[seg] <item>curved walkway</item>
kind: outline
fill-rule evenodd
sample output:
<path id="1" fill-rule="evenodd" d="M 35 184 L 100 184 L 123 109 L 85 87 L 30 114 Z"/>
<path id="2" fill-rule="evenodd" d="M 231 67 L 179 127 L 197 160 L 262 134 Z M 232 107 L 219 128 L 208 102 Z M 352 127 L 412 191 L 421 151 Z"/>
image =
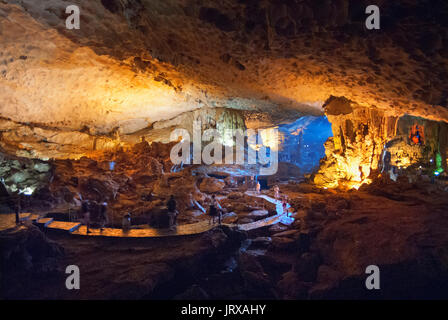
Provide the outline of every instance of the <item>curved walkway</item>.
<path id="1" fill-rule="evenodd" d="M 257 192 L 251 192 L 249 191 L 245 193 L 248 194 L 246 195 L 262 198 L 267 201 L 271 203 L 276 205 L 277 215 L 272 216 L 267 218 L 250 223 L 246 224 L 238 225 L 240 230 L 248 231 L 275 224 L 280 222 L 284 224 L 289 225 L 294 222 L 294 218 L 287 216 L 283 209 L 282 202 L 266 195 L 260 194 L 255 193 Z M 287 204 L 287 209 L 289 209 L 291 205 Z"/>
<path id="2" fill-rule="evenodd" d="M 23 216 L 22 220 L 30 220 L 34 223 L 48 230 L 53 230 L 67 232 L 73 235 L 80 236 L 106 237 L 123 238 L 154 238 L 180 236 L 193 235 L 203 233 L 219 226 L 216 224 L 210 224 L 209 221 L 203 221 L 191 224 L 179 225 L 172 229 L 158 229 L 154 228 L 132 229 L 125 231 L 119 228 L 105 228 L 102 230 L 95 228 L 90 228 L 90 233 L 87 233 L 86 226 L 82 225 L 78 222 L 71 222 L 55 221 L 51 218 L 40 218 L 36 215 L 29 214 Z M 248 231 L 276 224 L 280 222 L 287 225 L 291 224 L 295 219 L 287 217 L 283 210 L 281 201 L 272 198 L 266 195 L 262 195 L 251 192 L 246 192 L 247 195 L 261 198 L 276 205 L 277 214 L 273 216 L 251 223 L 239 225 L 237 224 L 222 224 L 231 227 L 236 227 L 244 231 Z"/>

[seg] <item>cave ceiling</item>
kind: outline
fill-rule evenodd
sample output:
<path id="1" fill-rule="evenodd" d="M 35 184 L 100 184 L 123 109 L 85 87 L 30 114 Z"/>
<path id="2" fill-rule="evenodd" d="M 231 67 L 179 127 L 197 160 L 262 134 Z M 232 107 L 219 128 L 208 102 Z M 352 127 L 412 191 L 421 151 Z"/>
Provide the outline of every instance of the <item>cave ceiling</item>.
<path id="1" fill-rule="evenodd" d="M 106 135 L 118 129 L 121 134 L 130 134 L 196 109 L 221 107 L 263 112 L 280 121 L 287 115 L 323 114 L 322 104 L 331 96 L 342 96 L 362 106 L 379 108 L 392 115 L 409 114 L 435 120 L 448 121 L 447 99 L 448 95 L 448 2 L 441 0 L 403 0 L 399 1 L 297 0 L 225 0 L 219 1 L 197 0 L 74 0 L 69 2 L 60 0 L 0 0 L 0 132 L 18 136 L 34 135 L 37 128 L 60 135 L 66 132 L 77 132 L 77 136 L 68 138 L 70 144 L 83 144 L 87 135 Z M 381 8 L 381 30 L 365 29 L 365 7 L 375 3 Z M 71 4 L 78 5 L 81 11 L 80 29 L 67 30 L 65 22 L 67 16 L 66 7 Z"/>

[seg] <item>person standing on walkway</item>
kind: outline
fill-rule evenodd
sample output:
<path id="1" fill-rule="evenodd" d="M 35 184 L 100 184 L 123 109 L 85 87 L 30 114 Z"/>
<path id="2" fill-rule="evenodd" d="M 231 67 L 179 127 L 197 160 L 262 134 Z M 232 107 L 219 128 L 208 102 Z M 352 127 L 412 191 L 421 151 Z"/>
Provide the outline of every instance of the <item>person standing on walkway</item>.
<path id="1" fill-rule="evenodd" d="M 219 225 L 221 225 L 222 215 L 222 208 L 217 199 L 215 195 L 212 195 L 212 200 L 209 209 L 209 213 L 211 217 L 210 220 L 210 224 L 214 224 L 215 222 L 215 217 L 219 217 L 218 218 Z"/>
<path id="2" fill-rule="evenodd" d="M 274 188 L 274 197 L 277 201 L 280 197 L 280 190 L 278 185 L 275 185 Z"/>
<path id="3" fill-rule="evenodd" d="M 15 208 L 15 217 L 16 225 L 19 225 L 20 223 L 20 218 L 21 206 L 21 202 L 20 195 L 21 194 L 17 195 L 17 202 Z"/>
<path id="4" fill-rule="evenodd" d="M 86 233 L 90 233 L 90 206 L 88 201 L 87 200 L 83 200 L 82 202 L 81 209 L 81 213 L 83 221 L 83 222 L 86 226 Z"/>
<path id="5" fill-rule="evenodd" d="M 126 232 L 130 230 L 131 226 L 131 217 L 130 213 L 128 213 L 123 217 L 122 222 L 122 228 L 123 232 Z"/>
<path id="6" fill-rule="evenodd" d="M 286 196 L 285 196 L 282 201 L 283 214 L 285 214 L 285 212 L 288 216 L 287 205 L 287 200 Z"/>
<path id="7" fill-rule="evenodd" d="M 100 206 L 99 211 L 99 215 L 100 229 L 101 233 L 104 229 L 105 225 L 107 221 L 107 202 L 103 202 Z"/>
<path id="8" fill-rule="evenodd" d="M 176 212 L 177 203 L 174 197 L 174 195 L 171 195 L 167 203 L 167 207 L 169 216 L 170 223 L 169 221 L 170 227 L 171 228 L 175 228 L 175 227 L 177 224 L 177 210 Z"/>
<path id="9" fill-rule="evenodd" d="M 259 182 L 257 182 L 256 186 L 256 190 L 257 194 L 260 194 L 261 188 L 261 186 Z"/>

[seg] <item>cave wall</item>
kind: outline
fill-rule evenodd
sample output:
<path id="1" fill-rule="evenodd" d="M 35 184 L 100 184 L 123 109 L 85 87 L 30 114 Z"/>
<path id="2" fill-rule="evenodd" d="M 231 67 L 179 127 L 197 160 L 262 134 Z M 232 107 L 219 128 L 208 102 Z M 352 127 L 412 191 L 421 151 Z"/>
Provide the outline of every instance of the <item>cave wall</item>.
<path id="1" fill-rule="evenodd" d="M 31 193 L 48 185 L 52 176 L 52 166 L 48 163 L 40 160 L 12 157 L 0 152 L 0 179 L 6 188 L 6 189 L 9 194 L 22 192 Z"/>
<path id="2" fill-rule="evenodd" d="M 193 136 L 193 125 L 195 121 L 201 123 L 202 134 L 206 129 L 216 129 L 222 137 L 226 137 L 226 130 L 230 136 L 237 130 L 246 130 L 245 120 L 243 111 L 235 109 L 223 108 L 202 108 L 187 112 L 182 114 L 170 120 L 162 121 L 155 123 L 153 127 L 154 130 L 171 129 L 178 128 L 187 130 L 189 132 L 191 139 Z M 167 136 L 169 140 L 169 134 Z"/>
<path id="3" fill-rule="evenodd" d="M 418 165 L 427 170 L 428 175 L 438 168 L 447 169 L 447 155 L 448 123 L 440 122 L 407 115 L 400 117 L 388 114 L 381 110 L 374 108 L 364 108 L 344 98 L 331 97 L 324 106 L 328 118 L 331 123 L 334 136 L 325 143 L 325 150 L 326 156 L 321 163 L 320 169 L 314 177 L 314 181 L 318 186 L 329 187 L 345 186 L 351 188 L 357 188 L 364 183 L 369 183 L 383 171 L 384 163 L 384 155 L 386 151 L 390 152 L 391 158 L 389 164 L 398 168 L 406 169 L 414 165 Z M 423 140 L 421 144 L 412 143 L 410 133 L 414 125 L 419 125 Z"/>
<path id="4" fill-rule="evenodd" d="M 155 122 L 150 127 L 135 131 L 128 132 L 121 127 L 116 127 L 110 134 L 99 134 L 94 132 L 92 128 L 86 126 L 80 131 L 23 122 L 16 122 L 10 119 L 0 118 L 0 146 L 5 152 L 19 157 L 34 158 L 45 160 L 52 159 L 78 159 L 84 156 L 95 158 L 108 150 L 112 150 L 122 147 L 129 147 L 140 142 L 143 136 L 148 142 L 157 142 L 170 143 L 170 134 L 174 129 L 179 128 L 188 130 L 192 138 L 193 121 L 201 121 L 203 130 L 215 127 L 223 136 L 227 129 L 232 133 L 237 129 L 246 129 L 244 112 L 242 110 L 225 108 L 203 108 L 185 112 L 171 119 Z"/>
<path id="5" fill-rule="evenodd" d="M 416 164 L 420 166 L 435 169 L 437 166 L 436 160 L 437 154 L 440 154 L 441 160 L 441 169 L 447 170 L 448 132 L 448 124 L 444 122 L 439 122 L 406 115 L 400 118 L 397 125 L 397 132 L 395 137 L 387 143 L 386 150 L 390 152 L 391 156 L 391 164 L 400 168 L 406 168 Z M 418 125 L 422 141 L 419 145 L 411 142 L 410 135 L 412 127 Z"/>
<path id="6" fill-rule="evenodd" d="M 17 135 L 9 131 L 4 136 L 4 146 L 28 156 L 43 157 L 48 147 L 47 158 L 70 152 L 70 147 L 57 150 L 62 140 L 68 140 L 77 158 L 93 145 L 96 137 L 111 134 L 116 130 L 128 135 L 197 108 L 220 107 L 276 113 L 292 110 L 306 114 L 320 115 L 320 105 L 332 94 L 345 97 L 365 107 L 376 106 L 383 110 L 393 111 L 400 116 L 407 113 L 435 120 L 448 120 L 446 81 L 448 77 L 448 33 L 446 29 L 448 6 L 444 0 L 387 1 L 347 0 L 257 1 L 118 0 L 72 0 L 81 10 L 81 29 L 69 31 L 65 25 L 67 1 L 3 0 L 0 4 L 0 41 L 3 50 L 0 54 L 0 117 L 12 122 L 7 125 L 32 124 L 36 127 L 21 127 Z M 372 32 L 365 29 L 365 6 L 376 3 L 381 7 L 382 29 Z M 101 140 L 96 145 L 113 143 Z M 41 143 L 43 149 L 33 154 Z M 35 133 L 38 125 L 44 132 Z"/>
<path id="7" fill-rule="evenodd" d="M 77 159 L 83 156 L 91 155 L 96 151 L 102 151 L 112 149 L 120 146 L 121 142 L 116 134 L 102 135 L 96 135 L 90 131 L 89 127 L 85 127 L 80 131 L 71 130 L 25 122 L 17 122 L 10 119 L 0 117 L 0 146 L 5 152 L 19 157 L 32 158 L 47 160 L 53 158 L 64 158 Z"/>

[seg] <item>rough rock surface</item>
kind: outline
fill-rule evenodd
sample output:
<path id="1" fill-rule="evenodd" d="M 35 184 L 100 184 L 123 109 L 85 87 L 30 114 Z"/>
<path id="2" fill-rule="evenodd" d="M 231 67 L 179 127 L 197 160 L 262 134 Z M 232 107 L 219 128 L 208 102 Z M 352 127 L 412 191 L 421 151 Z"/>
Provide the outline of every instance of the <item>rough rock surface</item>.
<path id="1" fill-rule="evenodd" d="M 40 260 L 34 261 L 35 255 L 40 251 L 33 251 L 33 263 L 36 263 L 33 281 L 22 283 L 21 279 L 22 273 L 13 273 L 9 270 L 2 269 L 7 272 L 2 274 L 2 281 L 9 280 L 8 286 L 2 286 L 0 293 L 1 298 L 58 299 L 137 299 L 172 298 L 193 284 L 194 279 L 206 274 L 213 272 L 224 266 L 224 262 L 238 247 L 242 238 L 239 233 L 231 230 L 215 230 L 202 235 L 191 237 L 188 242 L 183 239 L 173 239 L 169 242 L 155 239 L 119 241 L 108 240 L 76 239 L 54 236 L 54 241 L 64 248 L 65 256 L 55 262 L 56 269 L 52 270 L 52 277 L 46 276 L 37 266 Z M 69 291 L 65 287 L 65 266 L 72 264 L 78 265 L 81 271 L 81 289 Z M 25 245 L 38 247 L 40 242 L 29 242 Z M 8 251 L 2 250 L 2 254 L 7 254 L 14 246 L 8 246 Z M 17 250 L 16 255 L 26 251 L 22 250 Z M 20 241 L 15 247 L 23 245 Z M 2 259 L 2 263 L 11 261 Z"/>
<path id="2" fill-rule="evenodd" d="M 358 187 L 367 181 L 372 171 L 377 171 L 384 145 L 388 141 L 395 135 L 397 118 L 393 116 L 389 116 L 380 110 L 360 107 L 352 104 L 352 102 L 344 98 L 337 98 L 333 97 L 327 101 L 325 108 L 327 116 L 332 124 L 333 136 L 325 144 L 326 159 L 315 176 L 314 181 L 317 185 L 327 187 L 335 187 L 341 184 L 347 183 L 349 187 Z"/>
<path id="3" fill-rule="evenodd" d="M 220 191 L 224 188 L 226 184 L 225 183 L 222 179 L 210 178 L 204 178 L 202 182 L 200 183 L 199 188 L 202 192 L 214 193 Z"/>
<path id="4" fill-rule="evenodd" d="M 359 299 L 438 298 L 448 297 L 448 271 L 446 261 L 446 252 L 448 219 L 445 212 L 447 207 L 446 192 L 439 186 L 428 183 L 410 183 L 405 179 L 397 182 L 379 181 L 361 187 L 360 191 L 342 192 L 309 189 L 306 193 L 294 193 L 288 189 L 295 190 L 292 186 L 281 189 L 292 198 L 291 204 L 299 212 L 298 217 L 302 222 L 298 225 L 292 225 L 285 231 L 272 235 L 273 242 L 277 239 L 279 249 L 276 253 L 290 256 L 293 260 L 291 269 L 283 274 L 275 286 L 284 299 L 346 299 L 355 298 Z M 366 269 L 370 264 L 379 266 L 381 274 L 381 290 L 376 292 L 365 290 Z M 296 245 L 289 247 L 283 243 L 286 236 L 296 240 Z M 305 186 L 297 186 L 302 190 L 306 190 Z"/>
<path id="5" fill-rule="evenodd" d="M 46 162 L 9 156 L 0 152 L 0 176 L 3 180 L 4 185 L 10 193 L 15 193 L 22 192 L 28 188 L 28 191 L 33 192 L 37 189 L 39 189 L 48 184 L 51 177 L 51 165 Z"/>
<path id="6" fill-rule="evenodd" d="M 0 76 L 0 115 L 9 127 L 19 127 L 20 137 L 8 137 L 16 144 L 13 148 L 29 148 L 35 144 L 69 141 L 73 149 L 92 145 L 96 138 L 89 135 L 111 134 L 115 132 L 130 133 L 149 127 L 156 121 L 170 119 L 183 112 L 204 107 L 224 107 L 281 113 L 290 110 L 315 114 L 321 113 L 320 106 L 330 95 L 343 96 L 365 107 L 374 107 L 399 115 L 406 113 L 436 120 L 448 120 L 446 83 L 447 79 L 447 3 L 441 0 L 379 1 L 382 20 L 381 30 L 369 31 L 365 28 L 365 8 L 371 2 L 346 0 L 312 1 L 203 1 L 199 3 L 188 1 L 120 0 L 98 1 L 78 0 L 71 2 L 81 7 L 81 29 L 67 30 L 65 24 L 67 3 L 62 1 L 6 0 L 0 4 L 2 49 Z M 17 145 L 25 137 L 43 137 L 44 141 L 30 141 Z M 105 138 L 97 143 L 99 147 L 117 143 Z M 34 124 L 40 126 L 42 130 L 33 129 Z"/>
<path id="7" fill-rule="evenodd" d="M 61 271 L 60 262 L 64 255 L 64 249 L 58 244 L 48 239 L 37 227 L 33 226 L 22 227 L 0 232 L 1 274 L 2 272 L 0 297 L 19 298 L 18 294 L 26 292 L 29 284 L 42 278 L 51 278 L 51 276 Z"/>
<path id="8" fill-rule="evenodd" d="M 441 163 L 439 167 L 446 169 L 448 162 L 447 139 L 448 125 L 444 122 L 437 122 L 408 116 L 398 117 L 389 114 L 375 108 L 364 108 L 344 98 L 331 97 L 324 106 L 327 117 L 332 124 L 333 135 L 325 144 L 325 152 L 326 156 L 321 163 L 319 170 L 314 176 L 314 181 L 318 186 L 332 188 L 338 186 L 352 188 L 358 188 L 365 183 L 369 183 L 383 171 L 387 174 L 384 151 L 388 151 L 390 158 L 386 166 L 394 166 L 404 169 L 412 165 L 419 165 L 428 166 L 431 158 L 435 165 L 435 156 L 439 154 Z M 414 145 L 409 138 L 412 126 L 420 126 L 420 131 L 426 132 L 425 141 L 420 145 Z"/>

